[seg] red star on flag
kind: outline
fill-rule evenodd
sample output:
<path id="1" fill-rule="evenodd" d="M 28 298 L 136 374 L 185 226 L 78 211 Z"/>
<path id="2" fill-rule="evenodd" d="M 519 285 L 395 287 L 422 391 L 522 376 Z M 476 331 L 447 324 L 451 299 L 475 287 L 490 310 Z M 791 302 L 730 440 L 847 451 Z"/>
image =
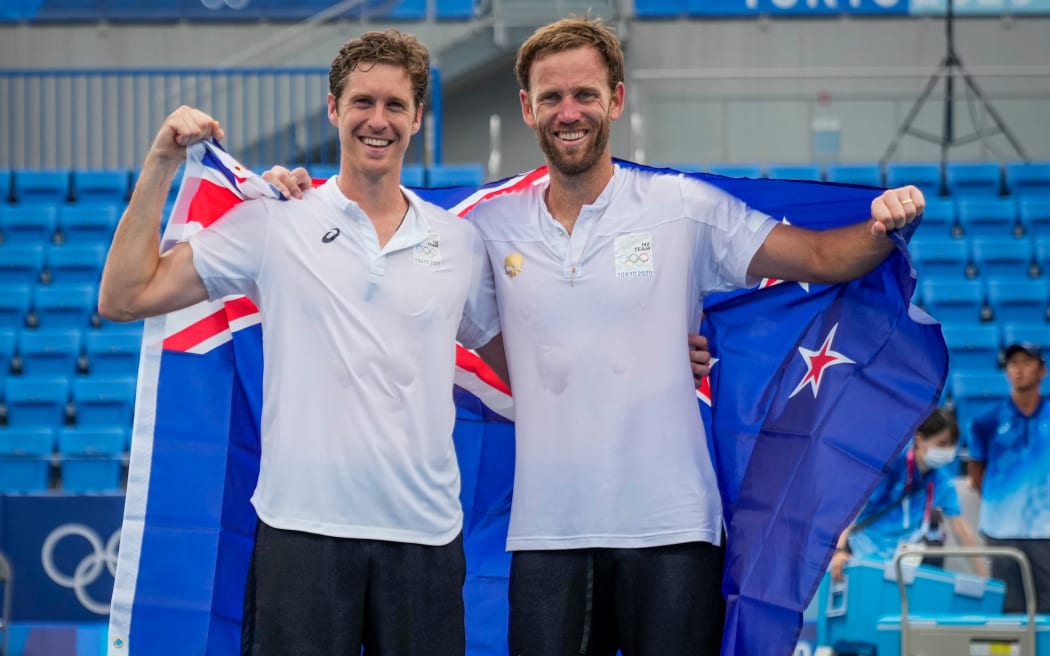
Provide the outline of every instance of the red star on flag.
<path id="1" fill-rule="evenodd" d="M 696 388 L 697 398 L 710 407 L 712 404 L 712 400 L 710 374 L 701 379 L 700 385 Z M 709 372 L 713 369 L 719 358 L 712 357 L 709 361 Z"/>
<path id="2" fill-rule="evenodd" d="M 839 324 L 836 323 L 828 334 L 819 350 L 813 351 L 800 346 L 798 350 L 806 362 L 807 371 L 795 389 L 788 397 L 793 399 L 805 386 L 809 385 L 815 398 L 817 397 L 823 374 L 829 367 L 842 364 L 854 364 L 853 360 L 838 352 L 832 350 L 832 344 Z"/>

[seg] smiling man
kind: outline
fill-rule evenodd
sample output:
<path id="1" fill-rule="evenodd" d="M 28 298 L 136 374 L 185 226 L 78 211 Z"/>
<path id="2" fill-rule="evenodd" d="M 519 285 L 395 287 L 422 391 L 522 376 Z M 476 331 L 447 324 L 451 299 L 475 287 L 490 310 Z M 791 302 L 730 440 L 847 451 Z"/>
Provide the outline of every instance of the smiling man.
<path id="1" fill-rule="evenodd" d="M 827 283 L 849 281 L 875 268 L 894 248 L 886 233 L 911 221 L 924 207 L 923 195 L 913 186 L 887 191 L 872 202 L 869 217 L 843 229 L 814 232 L 783 224 L 700 180 L 614 163 L 609 144 L 611 126 L 625 111 L 624 57 L 616 36 L 599 21 L 573 17 L 540 28 L 519 48 L 516 66 L 523 120 L 534 132 L 548 164 L 549 180 L 519 193 L 501 195 L 478 204 L 469 216 L 485 241 L 492 266 L 516 412 L 516 465 L 507 548 L 511 551 L 509 646 L 512 656 L 586 655 L 667 656 L 719 653 L 722 628 L 722 514 L 717 484 L 681 335 L 699 326 L 705 294 L 753 285 L 763 278 Z"/>
<path id="2" fill-rule="evenodd" d="M 423 200 L 399 185 L 404 153 L 420 125 L 429 76 L 429 53 L 415 37 L 392 30 L 368 33 L 345 44 L 331 66 L 327 116 L 340 135 L 340 173 L 316 189 L 297 191 L 298 203 L 266 199 L 241 203 L 214 225 L 159 256 L 158 228 L 167 192 L 188 145 L 223 134 L 217 120 L 195 109 L 180 106 L 161 125 L 115 237 L 102 275 L 100 313 L 114 320 L 133 320 L 232 295 L 248 295 L 262 311 L 264 361 L 260 475 L 251 501 L 260 519 L 245 597 L 242 653 L 256 655 L 361 654 L 400 656 L 463 656 L 465 645 L 462 588 L 465 570 L 461 533 L 460 479 L 452 438 L 454 407 L 451 403 L 456 339 L 473 348 L 485 345 L 497 330 L 482 331 L 480 325 L 499 324 L 493 318 L 471 319 L 480 308 L 495 311 L 490 288 L 481 283 L 484 247 L 472 225 Z"/>

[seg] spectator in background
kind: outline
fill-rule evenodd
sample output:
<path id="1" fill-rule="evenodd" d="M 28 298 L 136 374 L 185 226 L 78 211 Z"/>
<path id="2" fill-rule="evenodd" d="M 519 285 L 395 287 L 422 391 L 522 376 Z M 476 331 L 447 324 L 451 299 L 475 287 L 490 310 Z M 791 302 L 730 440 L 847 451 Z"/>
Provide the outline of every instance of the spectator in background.
<path id="1" fill-rule="evenodd" d="M 954 418 L 948 411 L 938 408 L 919 426 L 912 444 L 893 462 L 885 477 L 876 487 L 854 524 L 841 534 L 830 568 L 833 580 L 842 580 L 844 566 L 852 556 L 872 560 L 891 560 L 898 549 L 905 545 L 925 543 L 943 544 L 943 528 L 937 520 L 946 521 L 957 541 L 966 546 L 978 546 L 974 532 L 962 516 L 949 465 L 956 460 L 960 430 Z M 980 576 L 988 576 L 984 559 L 974 559 L 974 569 Z"/>
<path id="2" fill-rule="evenodd" d="M 1047 372 L 1044 356 L 1038 347 L 1028 344 L 1012 344 L 1006 350 L 1006 375 L 1011 388 L 1010 397 L 972 422 L 969 471 L 970 483 L 982 498 L 979 527 L 989 545 L 1016 547 L 1025 553 L 1032 567 L 1039 613 L 1050 613 L 1050 406 L 1041 395 L 1040 386 Z M 1025 612 L 1025 602 L 1019 569 L 1014 561 L 998 558 L 992 561 L 992 575 L 1005 581 L 1007 588 L 1005 606 L 1006 612 Z"/>

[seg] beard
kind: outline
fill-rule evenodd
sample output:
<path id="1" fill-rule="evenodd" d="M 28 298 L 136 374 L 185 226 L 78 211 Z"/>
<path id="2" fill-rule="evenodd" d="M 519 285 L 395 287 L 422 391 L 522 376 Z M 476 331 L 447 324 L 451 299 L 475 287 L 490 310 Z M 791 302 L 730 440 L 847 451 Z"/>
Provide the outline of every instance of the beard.
<path id="1" fill-rule="evenodd" d="M 592 169 L 603 157 L 610 136 L 610 121 L 605 117 L 598 123 L 589 146 L 570 146 L 567 153 L 559 149 L 554 136 L 537 125 L 536 135 L 539 145 L 547 160 L 549 166 L 564 175 L 579 175 Z"/>

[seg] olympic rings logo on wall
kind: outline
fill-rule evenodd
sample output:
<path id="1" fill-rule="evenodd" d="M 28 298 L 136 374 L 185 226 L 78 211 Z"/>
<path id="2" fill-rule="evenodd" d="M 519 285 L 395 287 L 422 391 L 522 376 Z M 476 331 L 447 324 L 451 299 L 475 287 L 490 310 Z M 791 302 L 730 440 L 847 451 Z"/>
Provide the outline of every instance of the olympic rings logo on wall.
<path id="1" fill-rule="evenodd" d="M 98 580 L 104 569 L 108 569 L 111 576 L 115 576 L 120 530 L 115 530 L 104 546 L 100 536 L 91 528 L 82 524 L 64 524 L 51 531 L 45 539 L 41 548 L 41 561 L 45 572 L 51 580 L 60 586 L 72 589 L 77 599 L 87 610 L 100 615 L 108 615 L 110 606 L 108 599 L 105 603 L 94 600 L 89 594 L 87 588 Z M 56 547 L 63 539 L 74 536 L 83 538 L 91 548 L 91 552 L 85 555 L 70 574 L 60 571 L 54 561 Z"/>

